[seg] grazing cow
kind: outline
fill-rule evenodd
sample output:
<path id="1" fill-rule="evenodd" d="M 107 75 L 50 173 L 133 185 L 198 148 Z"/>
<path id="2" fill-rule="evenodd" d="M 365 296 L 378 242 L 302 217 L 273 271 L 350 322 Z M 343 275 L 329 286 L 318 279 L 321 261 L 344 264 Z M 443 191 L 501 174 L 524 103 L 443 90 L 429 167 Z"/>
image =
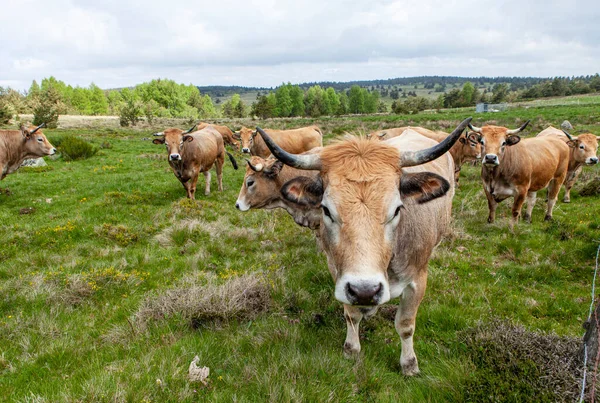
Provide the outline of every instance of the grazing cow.
<path id="1" fill-rule="evenodd" d="M 394 324 L 402 342 L 400 362 L 404 375 L 416 375 L 419 370 L 413 346 L 416 312 L 425 292 L 428 260 L 433 250 L 447 230 L 451 217 L 451 208 L 454 191 L 452 158 L 445 153 L 458 139 L 471 119 L 467 119 L 445 140 L 439 144 L 413 131 L 385 143 L 352 137 L 325 147 L 320 152 L 310 155 L 294 155 L 280 148 L 262 129 L 257 128 L 274 156 L 285 164 L 302 170 L 318 170 L 319 174 L 314 180 L 303 177 L 290 180 L 283 186 L 282 193 L 289 201 L 322 208 L 320 231 L 322 248 L 326 255 L 330 272 L 335 283 L 335 298 L 344 304 L 347 333 L 344 350 L 347 355 L 360 353 L 359 324 L 363 317 L 374 314 L 378 306 L 393 298 L 402 296 Z"/>
<path id="2" fill-rule="evenodd" d="M 192 133 L 195 126 L 185 132 L 174 127 L 153 135 L 160 136 L 152 141 L 156 144 L 165 144 L 167 149 L 169 163 L 174 173 L 186 190 L 188 198 L 195 199 L 196 185 L 200 171 L 205 175 L 205 196 L 210 193 L 210 170 L 214 164 L 217 174 L 218 190 L 223 192 L 222 179 L 222 173 L 225 156 L 227 154 L 234 168 L 238 168 L 235 160 L 231 154 L 225 151 L 223 139 L 220 133 L 210 126 Z"/>
<path id="3" fill-rule="evenodd" d="M 316 126 L 310 126 L 301 128 L 289 130 L 275 130 L 267 129 L 266 132 L 285 150 L 292 153 L 299 154 L 310 150 L 316 147 L 322 146 L 322 131 Z M 260 136 L 257 136 L 257 132 L 243 126 L 239 133 L 239 137 L 241 141 L 241 152 L 248 153 L 254 156 L 259 156 L 266 159 L 271 153 Z"/>
<path id="4" fill-rule="evenodd" d="M 200 122 L 196 127 L 196 130 L 201 130 L 207 127 L 207 126 L 211 126 L 220 133 L 223 138 L 223 140 L 226 145 L 230 145 L 237 149 L 239 145 L 238 141 L 235 140 L 234 135 L 231 129 L 226 126 L 216 125 L 204 122 Z"/>
<path id="5" fill-rule="evenodd" d="M 509 197 L 514 197 L 511 226 L 518 222 L 524 202 L 527 200 L 527 208 L 524 220 L 531 223 L 531 214 L 539 190 L 548 187 L 548 205 L 545 220 L 551 220 L 558 193 L 567 173 L 569 158 L 569 148 L 565 142 L 555 138 L 528 138 L 522 140 L 517 134 L 526 128 L 528 121 L 518 129 L 510 130 L 504 127 L 494 126 L 485 126 L 481 128 L 470 126 L 471 130 L 481 135 L 483 160 L 481 175 L 485 192 L 488 200 L 489 211 L 488 222 L 493 223 L 495 219 L 495 213 L 498 203 Z"/>
<path id="6" fill-rule="evenodd" d="M 449 151 L 455 163 L 455 173 L 454 175 L 456 184 L 458 187 L 461 168 L 465 162 L 477 160 L 481 158 L 481 148 L 479 135 L 471 132 L 466 134 L 459 139 L 452 147 Z M 411 129 L 424 136 L 439 142 L 447 137 L 448 133 L 441 131 L 434 131 L 420 127 L 407 127 L 389 129 L 377 132 L 370 133 L 368 137 L 374 136 L 382 140 L 387 140 L 401 135 L 406 129 Z"/>
<path id="7" fill-rule="evenodd" d="M 581 172 L 584 165 L 593 165 L 598 164 L 598 159 L 597 155 L 600 136 L 596 136 L 590 133 L 585 133 L 575 137 L 571 136 L 566 130 L 560 130 L 550 126 L 538 134 L 537 137 L 546 137 L 551 136 L 565 141 L 570 148 L 569 163 L 567 175 L 564 183 L 565 187 L 565 192 L 563 202 L 570 203 L 570 191 Z"/>
<path id="8" fill-rule="evenodd" d="M 283 208 L 292 216 L 297 224 L 313 229 L 317 229 L 320 223 L 321 211 L 313 206 L 295 203 L 284 198 L 281 191 L 285 183 L 293 178 L 306 177 L 308 181 L 317 177 L 319 171 L 307 171 L 289 167 L 273 157 L 265 159 L 254 155 L 247 163 L 248 167 L 244 179 L 235 207 L 241 211 L 247 211 L 251 209 L 268 209 Z M 321 148 L 314 148 L 311 152 L 319 150 Z"/>
<path id="9" fill-rule="evenodd" d="M 57 149 L 50 143 L 40 129 L 46 124 L 42 123 L 41 125 L 36 127 L 32 126 L 28 128 L 21 126 L 20 130 L 0 130 L 0 171 L 1 173 L 0 180 L 4 179 L 7 175 L 16 171 L 21 165 L 25 159 L 32 158 L 37 158 L 49 155 L 54 155 Z"/>

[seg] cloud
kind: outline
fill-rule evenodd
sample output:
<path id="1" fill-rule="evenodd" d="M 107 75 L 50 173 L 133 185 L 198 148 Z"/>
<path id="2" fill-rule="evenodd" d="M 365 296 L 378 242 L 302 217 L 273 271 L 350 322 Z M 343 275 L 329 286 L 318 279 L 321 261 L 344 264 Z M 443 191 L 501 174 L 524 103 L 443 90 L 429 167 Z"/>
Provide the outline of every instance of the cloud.
<path id="1" fill-rule="evenodd" d="M 128 86 L 159 76 L 200 85 L 231 84 L 255 86 L 273 86 L 285 81 L 337 81 L 431 74 L 444 75 L 527 75 L 542 76 L 594 74 L 600 64 L 600 9 L 594 0 L 573 1 L 490 1 L 459 0 L 455 2 L 428 0 L 419 2 L 379 0 L 367 2 L 340 0 L 302 2 L 285 0 L 245 1 L 201 1 L 113 0 L 104 2 L 64 0 L 8 0 L 0 17 L 0 59 L 4 61 L 0 84 L 28 88 L 32 80 L 52 75 L 73 85 L 87 85 L 92 81 L 104 88 Z"/>

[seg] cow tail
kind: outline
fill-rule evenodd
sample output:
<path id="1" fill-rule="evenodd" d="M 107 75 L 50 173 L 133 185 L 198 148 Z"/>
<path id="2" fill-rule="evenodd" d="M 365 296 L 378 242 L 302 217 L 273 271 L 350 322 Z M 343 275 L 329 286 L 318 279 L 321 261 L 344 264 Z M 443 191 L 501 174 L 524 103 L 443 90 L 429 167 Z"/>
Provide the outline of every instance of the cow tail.
<path id="1" fill-rule="evenodd" d="M 228 153 L 230 152 L 225 151 L 227 154 L 235 170 L 239 169 L 238 168 L 238 165 L 232 154 Z"/>

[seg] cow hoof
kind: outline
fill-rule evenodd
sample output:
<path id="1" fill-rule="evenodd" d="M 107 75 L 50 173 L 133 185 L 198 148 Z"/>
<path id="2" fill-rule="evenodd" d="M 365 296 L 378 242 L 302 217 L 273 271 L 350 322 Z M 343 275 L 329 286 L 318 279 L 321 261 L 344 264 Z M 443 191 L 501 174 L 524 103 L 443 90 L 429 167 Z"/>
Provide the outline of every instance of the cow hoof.
<path id="1" fill-rule="evenodd" d="M 488 218 L 487 222 L 491 224 L 494 223 L 494 219 L 492 218 Z"/>
<path id="2" fill-rule="evenodd" d="M 570 199 L 564 198 L 563 201 L 565 203 L 570 203 Z"/>
<path id="3" fill-rule="evenodd" d="M 209 196 L 210 194 L 210 192 L 205 192 L 204 194 L 205 196 Z"/>
<path id="4" fill-rule="evenodd" d="M 528 223 L 531 224 L 531 216 L 526 214 L 523 216 L 523 220 Z"/>
<path id="5" fill-rule="evenodd" d="M 403 363 L 401 361 L 401 367 L 403 375 L 408 376 L 415 376 L 419 374 L 419 369 L 416 357 L 412 357 L 411 359 L 407 360 L 407 362 Z"/>
<path id="6" fill-rule="evenodd" d="M 544 219 L 546 221 L 551 221 L 553 220 L 552 216 L 548 215 L 546 215 Z"/>
<path id="7" fill-rule="evenodd" d="M 345 343 L 343 347 L 344 357 L 347 359 L 352 359 L 357 358 L 360 352 L 360 346 L 357 348 L 348 343 Z"/>

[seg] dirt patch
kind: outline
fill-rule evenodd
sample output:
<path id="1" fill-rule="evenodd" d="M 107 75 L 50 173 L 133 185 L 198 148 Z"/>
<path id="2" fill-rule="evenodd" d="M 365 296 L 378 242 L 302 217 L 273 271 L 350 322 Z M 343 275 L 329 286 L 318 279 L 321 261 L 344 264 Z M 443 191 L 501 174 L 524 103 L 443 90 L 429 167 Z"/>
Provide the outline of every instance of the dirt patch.
<path id="1" fill-rule="evenodd" d="M 589 181 L 584 184 L 579 192 L 581 196 L 595 196 L 600 195 L 600 178 L 596 177 Z"/>

